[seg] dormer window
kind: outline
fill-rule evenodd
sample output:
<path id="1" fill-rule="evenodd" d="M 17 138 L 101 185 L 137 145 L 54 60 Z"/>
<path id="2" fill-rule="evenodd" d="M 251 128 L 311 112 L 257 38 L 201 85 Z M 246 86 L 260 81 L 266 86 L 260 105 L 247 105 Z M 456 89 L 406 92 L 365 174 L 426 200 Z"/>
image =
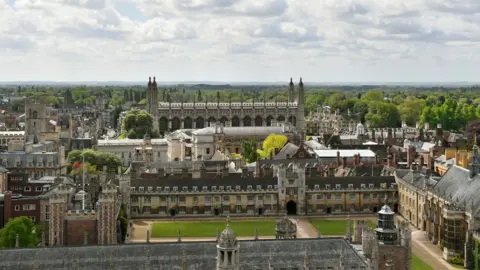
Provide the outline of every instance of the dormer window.
<path id="1" fill-rule="evenodd" d="M 326 190 L 330 190 L 331 187 L 330 184 L 326 184 L 325 187 Z"/>
<path id="2" fill-rule="evenodd" d="M 193 186 L 192 189 L 194 192 L 198 191 L 198 187 L 197 186 Z"/>
<path id="3" fill-rule="evenodd" d="M 203 186 L 202 189 L 204 191 L 208 191 L 208 186 Z"/>
<path id="4" fill-rule="evenodd" d="M 177 192 L 178 191 L 178 187 L 174 186 L 173 189 L 174 192 Z"/>
<path id="5" fill-rule="evenodd" d="M 362 189 L 365 189 L 366 187 L 366 185 L 364 184 L 362 184 L 360 185 Z"/>
<path id="6" fill-rule="evenodd" d="M 183 192 L 188 192 L 188 187 L 187 186 L 183 186 L 183 189 L 182 187 Z"/>
<path id="7" fill-rule="evenodd" d="M 165 191 L 168 192 L 170 191 L 170 187 L 165 187 Z"/>
<path id="8" fill-rule="evenodd" d="M 139 191 L 142 192 L 144 191 L 144 187 L 139 187 Z"/>
<path id="9" fill-rule="evenodd" d="M 237 185 L 236 184 L 235 189 L 236 191 L 240 191 L 241 190 L 241 186 Z"/>
<path id="10" fill-rule="evenodd" d="M 219 190 L 222 191 L 224 191 L 224 186 L 219 186 Z"/>
<path id="11" fill-rule="evenodd" d="M 340 189 L 341 189 L 341 184 L 336 184 L 335 187 L 337 190 Z"/>
<path id="12" fill-rule="evenodd" d="M 374 188 L 374 184 L 369 184 L 369 188 L 372 189 Z"/>
<path id="13" fill-rule="evenodd" d="M 314 185 L 314 189 L 317 190 L 320 188 L 319 185 Z"/>
<path id="14" fill-rule="evenodd" d="M 156 191 L 159 192 L 161 192 L 162 191 L 162 187 L 156 187 Z"/>
<path id="15" fill-rule="evenodd" d="M 227 191 L 231 191 L 232 189 L 232 187 L 231 186 L 227 186 Z"/>
<path id="16" fill-rule="evenodd" d="M 152 192 L 153 191 L 153 187 L 147 187 L 147 191 L 150 192 Z"/>
<path id="17" fill-rule="evenodd" d="M 353 184 L 348 184 L 348 189 L 352 190 L 353 188 Z"/>
<path id="18" fill-rule="evenodd" d="M 217 186 L 212 186 L 211 189 L 212 187 L 212 191 L 217 191 Z"/>
<path id="19" fill-rule="evenodd" d="M 248 185 L 247 188 L 247 190 L 250 190 L 248 191 L 252 190 L 252 185 Z"/>
<path id="20" fill-rule="evenodd" d="M 130 187 L 130 191 L 135 191 L 135 187 Z"/>
<path id="21" fill-rule="evenodd" d="M 262 186 L 261 185 L 257 185 L 256 188 L 258 190 L 262 190 Z"/>
<path id="22" fill-rule="evenodd" d="M 268 185 L 267 187 L 270 191 L 272 189 L 272 185 Z"/>

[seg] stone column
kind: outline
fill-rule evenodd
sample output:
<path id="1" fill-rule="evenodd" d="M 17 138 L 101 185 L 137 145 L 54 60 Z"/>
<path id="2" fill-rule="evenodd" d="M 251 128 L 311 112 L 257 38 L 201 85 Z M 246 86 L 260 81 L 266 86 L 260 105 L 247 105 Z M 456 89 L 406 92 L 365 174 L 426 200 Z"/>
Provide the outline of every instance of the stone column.
<path id="1" fill-rule="evenodd" d="M 182 119 L 181 122 L 181 129 L 184 129 L 184 119 Z"/>

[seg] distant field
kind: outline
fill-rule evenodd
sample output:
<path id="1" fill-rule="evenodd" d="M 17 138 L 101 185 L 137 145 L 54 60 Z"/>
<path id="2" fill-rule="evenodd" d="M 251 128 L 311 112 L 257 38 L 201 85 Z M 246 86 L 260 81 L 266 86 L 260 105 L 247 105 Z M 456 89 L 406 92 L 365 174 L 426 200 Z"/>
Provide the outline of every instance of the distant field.
<path id="1" fill-rule="evenodd" d="M 420 259 L 420 258 L 415 255 L 412 255 L 412 269 L 415 270 L 433 270 L 433 268 L 431 267 Z"/>
<path id="2" fill-rule="evenodd" d="M 338 235 L 338 236 L 347 234 L 346 233 L 347 221 L 345 220 L 331 220 L 320 219 L 316 220 L 312 220 L 308 221 L 317 229 L 319 228 L 321 236 L 322 235 Z M 375 229 L 376 225 L 374 220 L 368 220 L 369 226 Z M 352 219 L 351 226 L 351 233 L 353 234 L 354 223 Z"/>
<path id="3" fill-rule="evenodd" d="M 203 222 L 197 222 L 180 221 L 176 222 L 161 222 L 152 224 L 151 238 L 162 238 L 177 237 L 179 229 L 182 237 L 216 237 L 217 229 L 221 232 L 225 229 L 226 223 L 225 221 Z M 258 236 L 275 236 L 275 231 L 276 221 L 236 221 L 232 220 L 230 223 L 231 228 L 233 229 L 238 236 L 254 236 L 256 227 L 258 231 Z"/>

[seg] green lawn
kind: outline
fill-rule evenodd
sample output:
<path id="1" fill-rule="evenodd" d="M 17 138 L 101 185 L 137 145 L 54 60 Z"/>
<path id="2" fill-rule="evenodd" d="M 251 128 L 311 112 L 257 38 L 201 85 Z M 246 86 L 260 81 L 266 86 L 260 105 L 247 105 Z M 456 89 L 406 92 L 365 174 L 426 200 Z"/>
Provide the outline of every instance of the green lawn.
<path id="1" fill-rule="evenodd" d="M 161 222 L 152 224 L 151 238 L 173 237 L 177 237 L 179 229 L 180 230 L 182 237 L 216 237 L 217 229 L 221 232 L 225 229 L 226 221 L 200 222 L 176 221 L 178 222 Z M 254 236 L 256 227 L 258 230 L 258 236 L 275 236 L 275 231 L 276 221 L 238 221 L 232 220 L 230 223 L 231 228 L 236 232 L 237 236 Z"/>
<path id="2" fill-rule="evenodd" d="M 320 229 L 320 234 L 326 236 L 330 235 L 334 235 L 338 236 L 347 234 L 346 233 L 346 227 L 347 221 L 345 220 L 333 220 L 320 219 L 316 220 L 310 220 L 310 222 L 315 228 Z M 376 225 L 374 220 L 368 220 L 369 226 L 375 229 Z M 352 219 L 351 224 L 351 232 L 353 235 L 354 222 Z"/>
<path id="3" fill-rule="evenodd" d="M 433 270 L 433 268 L 431 267 L 420 259 L 420 258 L 415 255 L 412 255 L 412 266 L 413 270 Z"/>

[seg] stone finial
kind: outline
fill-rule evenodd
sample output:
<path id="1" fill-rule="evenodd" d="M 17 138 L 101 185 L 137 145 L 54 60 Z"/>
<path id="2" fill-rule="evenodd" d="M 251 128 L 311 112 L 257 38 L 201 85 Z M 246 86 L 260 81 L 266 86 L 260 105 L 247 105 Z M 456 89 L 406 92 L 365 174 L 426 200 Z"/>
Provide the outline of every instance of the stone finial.
<path id="1" fill-rule="evenodd" d="M 272 270 L 274 269 L 273 265 L 272 261 L 273 263 L 273 255 L 271 247 L 269 250 L 268 266 L 269 268 L 267 269 Z"/>
<path id="2" fill-rule="evenodd" d="M 322 236 L 320 231 L 320 227 L 318 224 L 317 229 L 317 234 L 318 232 L 317 238 L 322 238 Z"/>
<path id="3" fill-rule="evenodd" d="M 147 230 L 146 233 L 146 243 L 150 243 L 150 230 Z"/>
<path id="4" fill-rule="evenodd" d="M 304 269 L 310 269 L 310 254 L 309 250 L 308 245 L 305 245 L 305 249 L 304 262 Z"/>
<path id="5" fill-rule="evenodd" d="M 84 245 L 88 245 L 88 233 L 86 230 L 84 233 Z"/>
<path id="6" fill-rule="evenodd" d="M 254 240 L 258 240 L 258 227 L 255 227 Z"/>
<path id="7" fill-rule="evenodd" d="M 20 246 L 20 238 L 18 232 L 15 237 L 15 248 L 19 248 Z"/>
<path id="8" fill-rule="evenodd" d="M 178 235 L 177 242 L 182 242 L 181 232 L 182 231 L 178 230 Z"/>

